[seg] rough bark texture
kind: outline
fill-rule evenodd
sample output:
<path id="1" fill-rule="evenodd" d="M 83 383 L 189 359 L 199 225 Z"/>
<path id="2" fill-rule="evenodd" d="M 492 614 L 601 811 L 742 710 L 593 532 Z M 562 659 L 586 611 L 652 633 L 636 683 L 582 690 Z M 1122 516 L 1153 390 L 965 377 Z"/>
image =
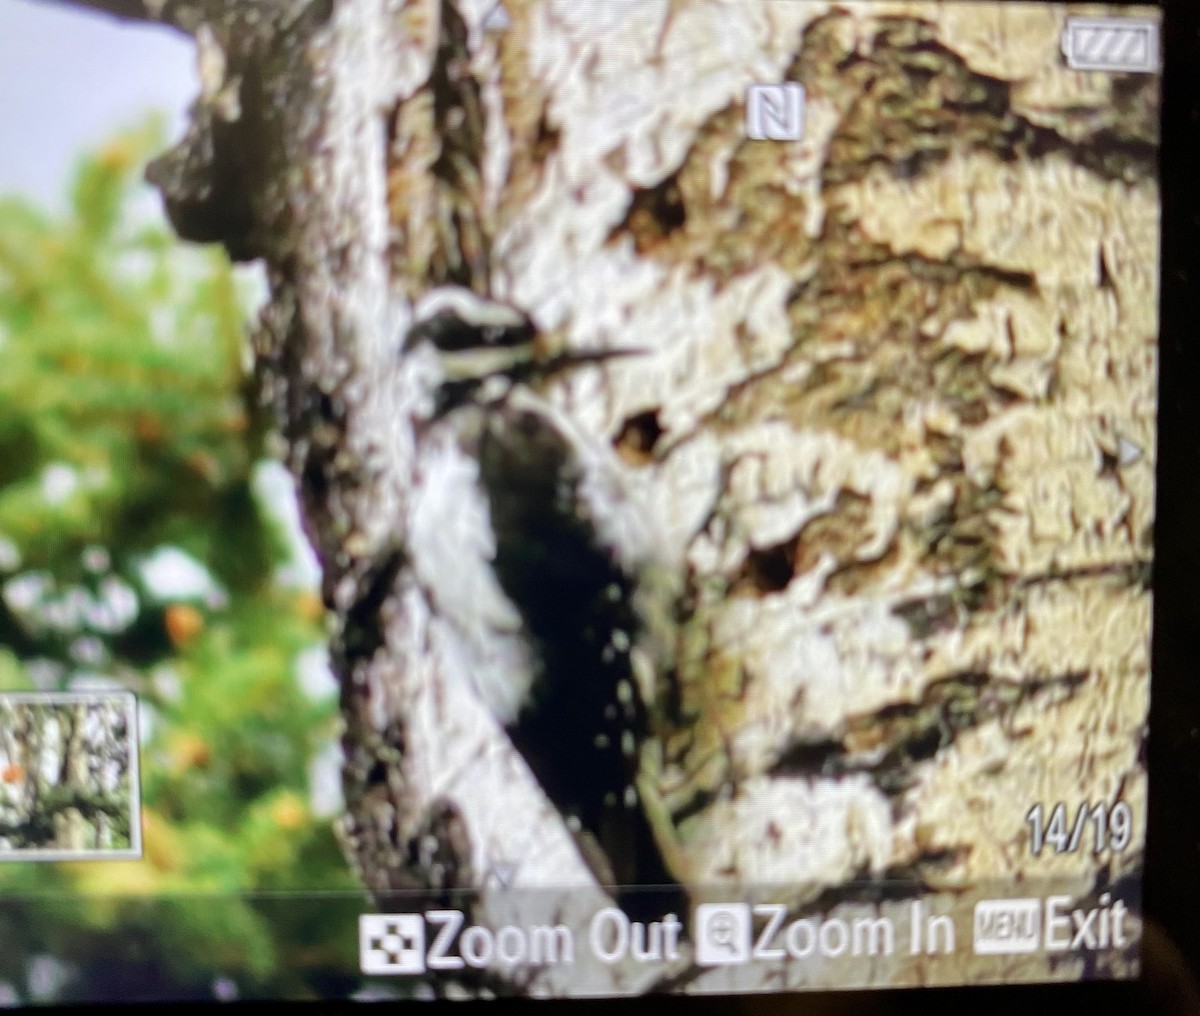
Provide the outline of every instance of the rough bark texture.
<path id="1" fill-rule="evenodd" d="M 972 902 L 1003 882 L 1055 878 L 1084 897 L 1137 874 L 1144 812 L 1156 352 L 1157 78 L 1069 73 L 1058 51 L 1066 7 L 889 3 L 415 0 L 258 4 L 166 5 L 165 11 L 200 41 L 204 85 L 190 136 L 152 171 L 182 232 L 267 261 L 273 293 L 255 344 L 256 379 L 278 419 L 323 573 L 346 720 L 346 845 L 372 891 L 478 886 L 477 920 L 521 910 L 523 895 L 494 889 L 496 870 L 527 889 L 596 885 L 569 833 L 472 689 L 465 632 L 487 602 L 412 565 L 423 541 L 448 540 L 468 558 L 489 554 L 455 484 L 472 483 L 474 464 L 448 440 L 414 426 L 429 392 L 398 351 L 417 298 L 436 285 L 458 284 L 519 306 L 566 349 L 639 348 L 647 352 L 556 381 L 545 394 L 622 476 L 656 538 L 657 563 L 673 587 L 671 672 L 654 675 L 654 741 L 643 750 L 643 781 L 677 878 L 696 899 L 767 885 L 799 913 L 905 912 L 913 893 L 969 930 Z M 1031 857 L 1025 815 L 1034 802 L 1123 801 L 1132 806 L 1139 832 L 1129 851 Z M 998 975 L 960 951 L 954 956 L 781 966 L 768 986 L 973 980 Z M 745 140 L 743 97 L 752 81 L 801 80 L 808 91 L 806 139 L 785 144 Z M 750 988 L 751 973 L 684 968 L 662 974 L 610 968 L 592 971 L 591 988 Z M 1013 978 L 1081 976 L 1084 961 L 1030 956 L 1007 972 Z M 580 969 L 517 972 L 521 990 L 553 993 L 584 976 Z M 582 921 L 605 897 L 598 888 L 560 895 L 561 920 Z M 499 675 L 526 664 L 516 655 L 486 661 Z"/>

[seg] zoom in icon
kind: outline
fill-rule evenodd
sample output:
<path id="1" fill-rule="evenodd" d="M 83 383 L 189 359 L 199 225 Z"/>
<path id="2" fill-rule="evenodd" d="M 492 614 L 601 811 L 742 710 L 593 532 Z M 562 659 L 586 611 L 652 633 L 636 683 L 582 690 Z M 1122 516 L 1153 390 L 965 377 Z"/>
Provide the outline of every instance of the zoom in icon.
<path id="1" fill-rule="evenodd" d="M 748 904 L 704 904 L 696 908 L 694 919 L 695 960 L 698 965 L 711 966 L 743 964 L 749 961 L 751 941 L 751 912 Z"/>

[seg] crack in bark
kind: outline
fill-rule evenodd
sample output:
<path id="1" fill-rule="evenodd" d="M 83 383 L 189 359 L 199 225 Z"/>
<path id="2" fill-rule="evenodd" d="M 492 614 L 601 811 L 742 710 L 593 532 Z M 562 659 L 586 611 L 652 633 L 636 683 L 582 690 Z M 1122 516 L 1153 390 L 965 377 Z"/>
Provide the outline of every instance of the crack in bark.
<path id="1" fill-rule="evenodd" d="M 368 566 L 358 584 L 359 594 L 345 614 L 331 648 L 336 672 L 344 676 L 352 674 L 361 663 L 370 661 L 380 649 L 386 645 L 386 633 L 383 607 L 395 591 L 398 578 L 408 562 L 405 554 L 396 548 Z"/>
<path id="2" fill-rule="evenodd" d="M 1017 681 L 998 679 L 983 671 L 970 671 L 944 677 L 929 684 L 918 702 L 889 704 L 876 712 L 848 718 L 840 735 L 823 741 L 796 744 L 769 770 L 773 775 L 839 777 L 857 773 L 867 773 L 883 792 L 894 796 L 911 788 L 916 767 L 948 748 L 963 733 L 987 722 L 1008 720 L 1023 703 L 1057 690 L 1070 699 L 1089 676 L 1083 671 Z"/>
<path id="3" fill-rule="evenodd" d="M 908 624 L 915 639 L 924 639 L 939 632 L 954 630 L 962 626 L 965 614 L 997 609 L 1005 604 L 1013 604 L 1015 596 L 1028 589 L 1056 582 L 1073 582 L 1081 580 L 1112 577 L 1127 585 L 1136 585 L 1148 589 L 1152 562 L 1148 558 L 1129 561 L 1029 574 L 1007 573 L 995 570 L 984 571 L 975 581 L 964 583 L 951 592 L 906 600 L 894 606 L 893 612 Z"/>
<path id="4" fill-rule="evenodd" d="M 892 397 L 937 390 L 966 422 L 973 422 L 986 398 L 1006 402 L 1010 397 L 993 386 L 987 376 L 988 359 L 938 347 L 935 334 L 913 341 L 913 322 L 932 317 L 930 306 L 937 308 L 940 335 L 951 322 L 971 318 L 975 305 L 1002 290 L 1036 292 L 1036 281 L 1029 273 L 1002 268 L 956 254 L 940 262 L 914 252 L 897 253 L 879 244 L 866 244 L 851 222 L 832 217 L 822 238 L 812 250 L 819 268 L 811 278 L 797 283 L 787 301 L 795 339 L 781 356 L 730 384 L 717 406 L 701 415 L 691 428 L 655 445 L 653 458 L 661 463 L 698 436 L 732 418 L 743 422 L 747 406 L 767 403 L 774 413 L 781 406 L 799 414 L 798 422 L 831 417 L 847 420 L 883 398 L 895 402 L 894 415 L 903 411 L 902 402 Z M 904 368 L 884 371 L 868 355 L 888 343 L 894 346 Z M 821 360 L 823 345 L 853 341 L 858 356 Z M 781 377 L 804 362 L 812 366 L 807 378 L 784 385 Z M 892 440 L 899 431 L 890 426 L 880 431 L 880 441 Z M 854 370 L 864 373 L 864 379 L 855 383 Z M 778 391 L 764 384 L 779 381 Z"/>
<path id="5" fill-rule="evenodd" d="M 484 294 L 490 293 L 491 231 L 482 207 L 482 167 L 485 137 L 485 118 L 481 88 L 473 73 L 467 25 L 451 0 L 442 0 L 438 6 L 438 39 L 431 73 L 422 91 L 405 101 L 388 117 L 388 206 L 393 227 L 392 258 L 404 266 L 401 274 L 419 282 L 420 289 L 457 284 Z M 417 258 L 415 269 L 406 263 Z M 413 215 L 428 217 L 413 221 Z"/>

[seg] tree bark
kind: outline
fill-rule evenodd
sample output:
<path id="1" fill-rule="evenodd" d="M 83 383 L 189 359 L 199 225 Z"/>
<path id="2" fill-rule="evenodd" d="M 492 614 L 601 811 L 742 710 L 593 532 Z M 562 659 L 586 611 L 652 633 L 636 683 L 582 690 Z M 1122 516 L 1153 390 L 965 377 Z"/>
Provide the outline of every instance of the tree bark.
<path id="1" fill-rule="evenodd" d="M 1085 897 L 1138 874 L 1144 812 L 1157 315 L 1157 78 L 1072 74 L 1058 52 L 1066 7 L 858 3 L 370 1 L 167 6 L 200 43 L 202 87 L 188 137 L 150 170 L 180 233 L 267 263 L 272 295 L 254 342 L 256 384 L 279 424 L 337 630 L 331 650 L 343 691 L 347 851 L 371 891 L 477 889 L 476 921 L 519 920 L 523 889 L 543 892 L 561 921 L 581 925 L 604 898 L 562 821 L 473 689 L 453 575 L 431 587 L 410 566 L 419 540 L 459 539 L 469 557 L 478 521 L 456 516 L 454 483 L 474 465 L 415 426 L 428 393 L 399 351 L 417 298 L 435 286 L 459 285 L 518 306 L 569 349 L 643 349 L 645 353 L 555 381 L 546 393 L 636 494 L 674 587 L 671 698 L 643 755 L 677 878 L 696 900 L 770 887 L 797 912 L 901 914 L 916 895 L 968 928 L 973 901 L 1016 879 L 1052 879 Z M 1025 815 L 1034 803 L 1120 801 L 1137 817 L 1128 850 L 1031 856 Z M 954 956 L 785 966 L 762 982 L 773 987 L 967 981 L 995 974 L 961 948 Z M 749 84 L 802 81 L 809 97 L 804 141 L 747 141 L 743 122 Z M 752 987 L 750 969 L 700 972 L 687 963 L 645 974 L 619 965 L 568 974 L 595 991 L 669 984 L 691 990 Z M 1014 976 L 1080 977 L 1083 966 L 1032 955 Z M 563 992 L 567 971 L 516 971 L 518 991 Z M 445 858 L 435 873 L 420 857 L 431 837 Z"/>

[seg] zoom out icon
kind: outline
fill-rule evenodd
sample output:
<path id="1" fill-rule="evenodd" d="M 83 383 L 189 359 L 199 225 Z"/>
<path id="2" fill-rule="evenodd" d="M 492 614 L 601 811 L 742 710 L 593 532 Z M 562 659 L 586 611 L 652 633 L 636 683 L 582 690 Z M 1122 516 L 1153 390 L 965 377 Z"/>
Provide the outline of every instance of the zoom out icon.
<path id="1" fill-rule="evenodd" d="M 425 922 L 421 914 L 364 914 L 359 917 L 360 965 L 362 973 L 378 975 L 417 974 L 425 971 Z"/>
<path id="2" fill-rule="evenodd" d="M 695 960 L 698 965 L 709 966 L 744 964 L 749 961 L 751 944 L 751 912 L 748 904 L 703 904 L 696 908 L 694 922 Z"/>

